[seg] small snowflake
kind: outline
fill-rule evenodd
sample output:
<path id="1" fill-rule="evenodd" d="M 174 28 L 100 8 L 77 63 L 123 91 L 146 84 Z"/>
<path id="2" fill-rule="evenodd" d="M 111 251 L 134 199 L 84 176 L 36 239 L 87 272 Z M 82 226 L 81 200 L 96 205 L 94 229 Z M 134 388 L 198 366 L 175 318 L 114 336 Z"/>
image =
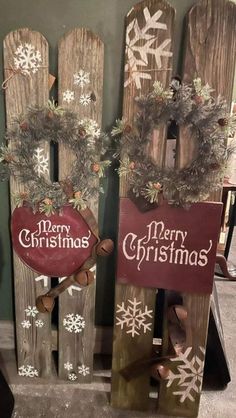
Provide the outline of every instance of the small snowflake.
<path id="1" fill-rule="evenodd" d="M 76 73 L 73 75 L 74 79 L 74 84 L 77 85 L 78 85 L 83 88 L 85 85 L 90 83 L 90 73 L 86 72 L 85 71 L 81 69 L 78 73 Z"/>
<path id="2" fill-rule="evenodd" d="M 38 372 L 37 369 L 36 369 L 32 366 L 30 365 L 26 365 L 28 366 L 23 366 L 19 367 L 18 372 L 18 373 L 20 376 L 31 377 L 36 377 L 38 376 Z"/>
<path id="3" fill-rule="evenodd" d="M 82 365 L 78 367 L 78 370 L 79 374 L 83 375 L 84 376 L 89 375 L 90 373 L 90 368 L 84 365 Z"/>
<path id="4" fill-rule="evenodd" d="M 70 331 L 68 332 L 80 333 L 85 327 L 85 323 L 84 319 L 81 315 L 77 314 L 67 314 L 63 321 L 63 324 L 66 330 Z"/>
<path id="5" fill-rule="evenodd" d="M 28 329 L 31 327 L 31 324 L 29 320 L 25 320 L 21 322 L 22 327 Z"/>
<path id="6" fill-rule="evenodd" d="M 79 121 L 80 125 L 82 125 L 86 131 L 86 134 L 91 136 L 98 139 L 101 134 L 101 130 L 100 130 L 96 121 L 92 119 L 86 118 L 84 119 Z"/>
<path id="7" fill-rule="evenodd" d="M 67 363 L 64 363 L 64 369 L 69 371 L 73 369 L 73 367 L 72 363 L 69 362 L 65 362 Z"/>
<path id="8" fill-rule="evenodd" d="M 36 320 L 35 323 L 36 327 L 41 328 L 44 326 L 44 321 L 43 321 L 40 319 Z"/>
<path id="9" fill-rule="evenodd" d="M 171 359 L 172 362 L 176 362 L 181 363 L 177 367 L 177 373 L 170 371 L 168 378 L 167 387 L 170 387 L 175 381 L 180 389 L 177 391 L 173 392 L 173 394 L 180 397 L 180 402 L 183 403 L 187 399 L 193 402 L 195 401 L 194 395 L 200 393 L 201 391 L 203 377 L 204 365 L 204 361 L 205 360 L 201 360 L 199 356 L 195 355 L 191 357 L 192 347 L 188 347 L 184 353 L 180 353 L 176 358 Z M 199 347 L 199 355 L 204 359 L 205 351 L 204 347 Z"/>
<path id="10" fill-rule="evenodd" d="M 68 379 L 72 381 L 78 380 L 77 379 L 77 377 L 75 373 L 73 372 L 74 373 L 69 373 L 68 375 Z"/>
<path id="11" fill-rule="evenodd" d="M 39 148 L 39 147 L 35 149 L 35 151 L 33 157 L 35 165 L 35 169 L 38 175 L 39 176 L 47 174 L 49 174 L 49 155 L 47 152 L 45 155 L 44 151 L 45 152 L 43 148 Z"/>
<path id="12" fill-rule="evenodd" d="M 29 307 L 25 309 L 26 315 L 29 316 L 35 317 L 39 312 L 38 311 L 36 307 L 37 306 L 27 306 Z"/>
<path id="13" fill-rule="evenodd" d="M 136 335 L 140 335 L 141 328 L 145 334 L 147 330 L 151 332 L 151 322 L 147 323 L 147 318 L 152 318 L 151 314 L 154 310 L 148 310 L 146 304 L 143 312 L 140 307 L 141 301 L 137 301 L 135 297 L 134 300 L 128 300 L 128 305 L 126 308 L 124 302 L 120 305 L 117 304 L 117 309 L 116 313 L 121 315 L 116 317 L 117 321 L 116 325 L 120 326 L 123 330 L 125 325 L 127 331 L 125 332 L 133 337 Z"/>
<path id="14" fill-rule="evenodd" d="M 89 94 L 82 94 L 80 97 L 80 104 L 82 104 L 84 106 L 90 105 L 89 104 L 91 101 L 91 95 Z"/>
<path id="15" fill-rule="evenodd" d="M 28 43 L 21 43 L 16 50 L 14 54 L 14 65 L 16 69 L 21 69 L 24 74 L 29 75 L 31 74 L 29 73 L 36 73 L 41 64 L 42 60 L 40 52 L 32 45 Z"/>
<path id="16" fill-rule="evenodd" d="M 63 101 L 69 103 L 75 100 L 75 95 L 74 91 L 72 91 L 68 89 L 68 91 L 67 89 L 64 93 L 63 91 Z"/>

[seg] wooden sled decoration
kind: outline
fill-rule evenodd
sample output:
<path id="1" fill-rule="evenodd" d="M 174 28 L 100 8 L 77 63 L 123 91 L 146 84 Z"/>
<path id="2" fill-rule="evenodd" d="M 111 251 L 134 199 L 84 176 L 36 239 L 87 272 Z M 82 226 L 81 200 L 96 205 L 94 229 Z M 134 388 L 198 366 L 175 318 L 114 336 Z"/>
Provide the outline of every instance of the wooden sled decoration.
<path id="1" fill-rule="evenodd" d="M 150 380 L 156 360 L 156 375 L 159 381 L 157 388 L 158 400 L 156 407 L 158 413 L 165 415 L 196 417 L 198 413 L 205 359 L 206 346 L 217 239 L 215 235 L 213 258 L 206 283 L 205 294 L 202 287 L 197 285 L 197 274 L 192 290 L 189 284 L 194 277 L 190 271 L 185 275 L 176 268 L 178 280 L 176 291 L 165 290 L 164 316 L 161 348 L 153 353 L 154 320 L 159 321 L 155 313 L 155 302 L 159 284 L 155 285 L 160 279 L 160 287 L 166 289 L 174 289 L 175 276 L 168 277 L 168 265 L 165 261 L 168 257 L 168 234 L 164 237 L 166 241 L 161 256 L 155 253 L 157 246 L 161 246 L 160 242 L 151 243 L 147 251 L 148 232 L 147 227 L 152 221 L 157 223 L 162 221 L 157 215 L 161 207 L 153 209 L 154 217 L 148 224 L 144 215 L 135 208 L 136 219 L 131 220 L 126 210 L 126 220 L 122 211 L 126 206 L 133 207 L 128 199 L 129 195 L 128 175 L 126 180 L 121 180 L 120 191 L 121 202 L 120 221 L 122 239 L 119 243 L 121 264 L 118 264 L 116 289 L 112 376 L 112 389 L 111 402 L 114 407 L 132 409 L 149 410 L 152 403 Z M 191 9 L 188 16 L 186 51 L 183 68 L 183 82 L 189 82 L 198 76 L 204 84 L 209 83 L 215 90 L 215 98 L 220 94 L 230 103 L 232 88 L 234 64 L 220 58 L 223 53 L 230 57 L 230 50 L 235 48 L 235 42 L 232 16 L 235 15 L 235 5 L 228 2 L 213 0 L 209 2 L 202 0 Z M 154 72 L 154 80 L 160 81 L 164 87 L 168 87 L 170 80 L 171 57 L 162 57 L 159 71 L 154 59 L 146 60 L 146 67 L 139 66 L 134 55 L 132 64 L 137 63 L 137 68 L 131 72 L 132 43 L 131 25 L 141 28 L 135 41 L 140 44 L 145 52 L 145 41 L 141 40 L 145 26 L 144 16 L 154 17 L 159 12 L 170 39 L 168 53 L 173 49 L 172 38 L 174 11 L 165 1 L 152 2 L 144 1 L 132 8 L 126 19 L 126 43 L 123 117 L 132 128 L 136 111 L 134 98 L 146 94 L 152 90 L 152 83 L 147 81 Z M 182 169 L 192 161 L 196 152 L 196 148 L 187 129 L 180 128 L 177 142 L 176 157 L 176 168 Z M 153 142 L 148 148 L 148 154 L 161 168 L 164 164 L 165 156 L 166 126 L 153 131 Z M 214 48 L 214 54 L 222 71 L 217 72 L 209 66 L 207 57 L 211 54 Z M 218 213 L 213 221 L 216 235 L 219 231 L 220 203 L 205 203 L 217 208 Z M 166 268 L 166 275 L 162 277 L 154 266 L 155 261 L 162 272 Z M 224 74 L 226 70 L 230 75 L 230 83 L 226 85 Z M 166 228 L 170 231 L 182 230 L 177 225 Z M 220 201 L 220 193 L 216 193 L 210 200 Z M 138 84 L 135 82 L 140 74 L 138 70 L 145 76 Z M 199 222 L 199 234 L 205 231 Z M 212 32 L 218 34 L 216 45 Z M 167 33 L 163 30 L 159 43 Z M 203 30 L 198 31 L 198 19 Z M 222 32 L 223 23 L 227 31 Z M 180 311 L 173 308 L 180 305 Z M 145 282 L 149 283 L 149 287 L 145 288 Z M 203 19 L 203 15 L 212 18 Z M 169 271 L 173 274 L 173 265 Z M 132 263 L 132 270 L 127 266 Z M 149 208 L 143 206 L 143 211 Z M 136 324 L 134 330 L 131 324 Z M 157 29 L 156 40 L 159 35 Z M 141 219 L 146 220 L 143 225 Z M 149 263 L 152 268 L 148 269 Z"/>

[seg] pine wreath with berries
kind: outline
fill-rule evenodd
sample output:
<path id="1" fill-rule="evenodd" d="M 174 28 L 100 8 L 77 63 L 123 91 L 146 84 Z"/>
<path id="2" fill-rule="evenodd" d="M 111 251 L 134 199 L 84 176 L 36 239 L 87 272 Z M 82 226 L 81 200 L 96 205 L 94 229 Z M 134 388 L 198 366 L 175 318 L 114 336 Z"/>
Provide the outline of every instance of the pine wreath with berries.
<path id="1" fill-rule="evenodd" d="M 95 121 L 90 119 L 80 120 L 76 113 L 56 106 L 54 102 L 49 102 L 48 106 L 29 108 L 26 114 L 20 116 L 5 133 L 6 140 L 9 146 L 1 146 L 0 151 L 0 180 L 7 180 L 12 174 L 24 187 L 24 191 L 15 196 L 17 206 L 22 205 L 24 201 L 31 205 L 34 211 L 39 211 L 49 216 L 65 204 L 70 203 L 78 210 L 85 209 L 88 199 L 95 197 L 100 189 L 98 179 L 104 176 L 105 170 L 110 164 L 109 160 L 103 159 L 108 147 L 108 137 L 100 131 Z M 43 173 L 38 171 L 34 156 L 35 152 L 44 141 L 54 144 L 62 144 L 74 153 L 74 162 L 67 178 L 57 182 L 53 182 Z"/>
<path id="2" fill-rule="evenodd" d="M 212 97 L 212 90 L 208 84 L 203 86 L 201 80 L 197 77 L 191 85 L 179 83 L 177 87 L 172 85 L 169 89 L 165 90 L 160 82 L 155 82 L 153 91 L 147 95 L 137 98 L 138 113 L 132 127 L 123 120 L 118 120 L 112 131 L 112 136 L 115 137 L 120 164 L 118 171 L 119 176 L 127 179 L 131 193 L 137 197 L 141 196 L 151 203 L 157 203 L 161 195 L 172 204 L 178 206 L 186 206 L 207 199 L 210 193 L 221 186 L 225 168 L 232 149 L 227 149 L 226 139 L 230 130 L 235 128 L 236 119 L 228 115 L 225 101 L 220 96 L 216 99 Z M 153 130 L 158 128 L 163 123 L 169 125 L 173 120 L 178 127 L 188 127 L 191 134 L 197 141 L 197 153 L 192 162 L 182 169 L 157 166 L 153 159 L 146 154 L 147 146 L 152 141 Z"/>

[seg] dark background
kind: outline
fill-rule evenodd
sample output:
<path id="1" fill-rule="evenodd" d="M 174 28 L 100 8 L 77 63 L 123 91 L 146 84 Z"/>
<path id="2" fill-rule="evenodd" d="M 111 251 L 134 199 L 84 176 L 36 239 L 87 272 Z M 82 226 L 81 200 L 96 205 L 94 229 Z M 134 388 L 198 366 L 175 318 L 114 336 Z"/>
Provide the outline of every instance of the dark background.
<path id="1" fill-rule="evenodd" d="M 0 0 L 0 50 L 1 83 L 3 74 L 2 49 L 2 41 L 9 32 L 23 27 L 27 27 L 40 32 L 47 38 L 50 48 L 50 72 L 56 76 L 57 62 L 57 44 L 61 36 L 68 31 L 76 27 L 85 27 L 93 31 L 100 36 L 105 45 L 104 105 L 103 110 L 103 129 L 108 130 L 117 118 L 121 116 L 122 100 L 122 73 L 124 42 L 124 20 L 125 16 L 132 6 L 136 4 L 138 0 Z M 7 184 L 0 184 L 0 320 L 13 320 L 13 285 L 12 260 L 9 229 L 9 196 Z M 100 262 L 97 286 L 96 319 L 97 324 L 110 325 L 112 321 L 114 292 L 115 260 L 114 256 L 109 260 Z M 100 204 L 100 213 L 99 220 L 101 237 L 109 236 L 115 239 L 117 223 L 118 183 L 116 175 L 111 170 L 105 184 L 106 193 Z M 195 2 L 194 0 L 169 0 L 176 10 L 174 65 L 174 73 L 178 72 L 182 54 L 183 20 L 186 13 Z M 0 145 L 4 140 L 5 121 L 4 112 L 4 94 L 1 90 L 0 95 Z M 53 91 L 54 99 L 57 92 Z"/>

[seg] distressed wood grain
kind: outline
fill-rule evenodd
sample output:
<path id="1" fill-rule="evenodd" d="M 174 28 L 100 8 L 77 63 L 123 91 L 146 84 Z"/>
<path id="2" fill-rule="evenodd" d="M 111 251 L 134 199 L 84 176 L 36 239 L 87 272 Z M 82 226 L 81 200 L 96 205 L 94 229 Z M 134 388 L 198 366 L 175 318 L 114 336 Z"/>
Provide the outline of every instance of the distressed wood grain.
<path id="1" fill-rule="evenodd" d="M 59 104 L 65 108 L 68 108 L 78 113 L 80 119 L 89 118 L 95 120 L 101 127 L 102 115 L 103 91 L 103 76 L 104 46 L 102 42 L 95 34 L 88 30 L 84 29 L 75 29 L 64 35 L 59 44 Z M 79 291 L 74 288 L 64 292 L 59 299 L 59 374 L 61 378 L 68 379 L 68 372 L 64 367 L 65 362 L 70 362 L 73 366 L 73 372 L 77 374 L 77 381 L 86 382 L 91 382 L 93 371 L 94 325 L 95 307 L 95 293 L 96 287 L 95 282 L 89 286 Z M 60 145 L 59 154 L 59 179 L 65 178 L 70 173 L 70 167 L 73 162 L 74 157 L 69 149 Z M 68 332 L 63 325 L 63 319 L 70 313 L 82 315 L 85 321 L 85 328 L 82 332 L 77 334 Z M 89 82 L 83 86 L 74 84 L 74 74 L 78 73 L 81 69 L 89 74 Z M 98 218 L 98 201 L 99 196 L 88 203 L 96 218 Z M 81 104 L 81 95 L 89 95 L 92 99 L 87 106 Z M 68 103 L 65 99 L 65 92 L 68 90 L 74 92 L 74 99 Z M 79 373 L 78 368 L 83 365 L 89 368 L 89 373 L 85 375 Z"/>
<path id="2" fill-rule="evenodd" d="M 165 1 L 145 0 L 134 6 L 127 15 L 125 24 L 126 28 L 126 42 L 123 111 L 123 117 L 132 125 L 136 111 L 135 97 L 146 94 L 152 90 L 154 81 L 159 80 L 166 88 L 170 82 L 172 71 L 172 39 L 175 10 Z M 115 318 L 113 344 L 112 383 L 111 403 L 114 407 L 145 410 L 149 408 L 150 375 L 148 371 L 140 376 L 128 382 L 121 376 L 120 371 L 134 361 L 151 354 L 155 311 L 156 290 L 145 289 L 126 285 L 116 284 L 115 307 Z M 150 319 L 151 325 L 151 331 L 145 334 L 140 331 L 140 335 L 134 338 L 117 324 L 116 313 L 122 303 L 129 304 L 129 300 L 134 301 L 135 299 L 142 302 L 142 307 L 146 306 L 153 311 L 153 319 Z M 148 152 L 159 165 L 163 164 L 165 156 L 166 127 L 162 126 L 159 130 L 154 131 L 152 143 L 149 148 Z M 120 182 L 120 197 L 126 197 L 129 185 L 123 178 Z M 161 45 L 165 45 L 164 49 L 167 53 L 158 60 L 154 57 Z M 147 35 L 151 36 L 151 47 L 155 53 L 150 54 Z M 135 61 L 134 56 L 140 60 L 138 66 Z M 141 52 L 136 47 L 142 47 Z"/>
<path id="3" fill-rule="evenodd" d="M 203 83 L 209 83 L 214 89 L 215 96 L 221 95 L 226 98 L 229 108 L 231 102 L 233 82 L 235 67 L 235 57 L 236 39 L 235 35 L 236 7 L 233 3 L 220 0 L 203 0 L 198 3 L 189 11 L 186 36 L 186 47 L 183 65 L 183 81 L 190 82 L 197 76 L 201 78 Z M 197 355 L 204 364 L 210 307 L 210 295 L 187 294 L 181 294 L 183 306 L 187 309 L 186 334 L 186 342 L 183 348 L 183 352 L 191 348 L 190 359 Z M 181 389 L 178 380 L 168 388 L 166 382 L 161 382 L 159 397 L 159 413 L 188 417 L 197 417 L 199 408 L 201 389 L 201 376 L 198 377 L 196 391 L 192 390 L 193 400 L 187 398 L 181 402 L 181 397 L 173 394 Z M 191 161 L 196 152 L 196 145 L 187 128 L 180 128 L 177 150 L 177 167 L 183 167 Z M 167 324 L 165 324 L 163 340 L 163 355 L 168 349 L 168 333 Z M 222 192 L 218 191 L 211 196 L 211 200 L 219 201 Z M 174 367 L 172 363 L 169 367 Z M 204 352 L 200 353 L 203 348 Z"/>
<path id="4" fill-rule="evenodd" d="M 49 376 L 51 372 L 51 319 L 49 314 L 39 314 L 35 317 L 27 316 L 25 310 L 30 306 L 35 306 L 36 297 L 40 294 L 48 292 L 50 285 L 50 279 L 35 281 L 35 278 L 40 274 L 36 274 L 22 263 L 18 257 L 14 253 L 14 277 L 15 299 L 16 334 L 18 367 L 30 365 L 37 370 L 40 376 Z M 10 127 L 14 122 L 15 118 L 26 111 L 28 106 L 41 106 L 47 104 L 48 96 L 48 44 L 45 38 L 39 33 L 31 30 L 27 28 L 23 28 L 9 33 L 4 40 L 3 48 L 4 58 L 4 73 L 5 79 L 12 75 L 11 68 L 15 68 L 14 58 L 18 47 L 22 44 L 30 44 L 40 52 L 42 60 L 37 72 L 28 75 L 16 74 L 9 80 L 5 92 L 6 114 L 7 127 Z M 14 210 L 14 194 L 27 189 L 13 178 L 10 182 L 11 202 L 11 209 Z M 21 323 L 25 320 L 29 320 L 31 324 L 30 329 L 23 328 Z M 44 323 L 42 328 L 36 327 L 35 322 L 36 319 L 41 319 Z M 49 152 L 49 146 L 45 144 L 39 145 L 43 147 L 45 152 Z M 14 147 L 14 143 L 9 145 Z"/>

